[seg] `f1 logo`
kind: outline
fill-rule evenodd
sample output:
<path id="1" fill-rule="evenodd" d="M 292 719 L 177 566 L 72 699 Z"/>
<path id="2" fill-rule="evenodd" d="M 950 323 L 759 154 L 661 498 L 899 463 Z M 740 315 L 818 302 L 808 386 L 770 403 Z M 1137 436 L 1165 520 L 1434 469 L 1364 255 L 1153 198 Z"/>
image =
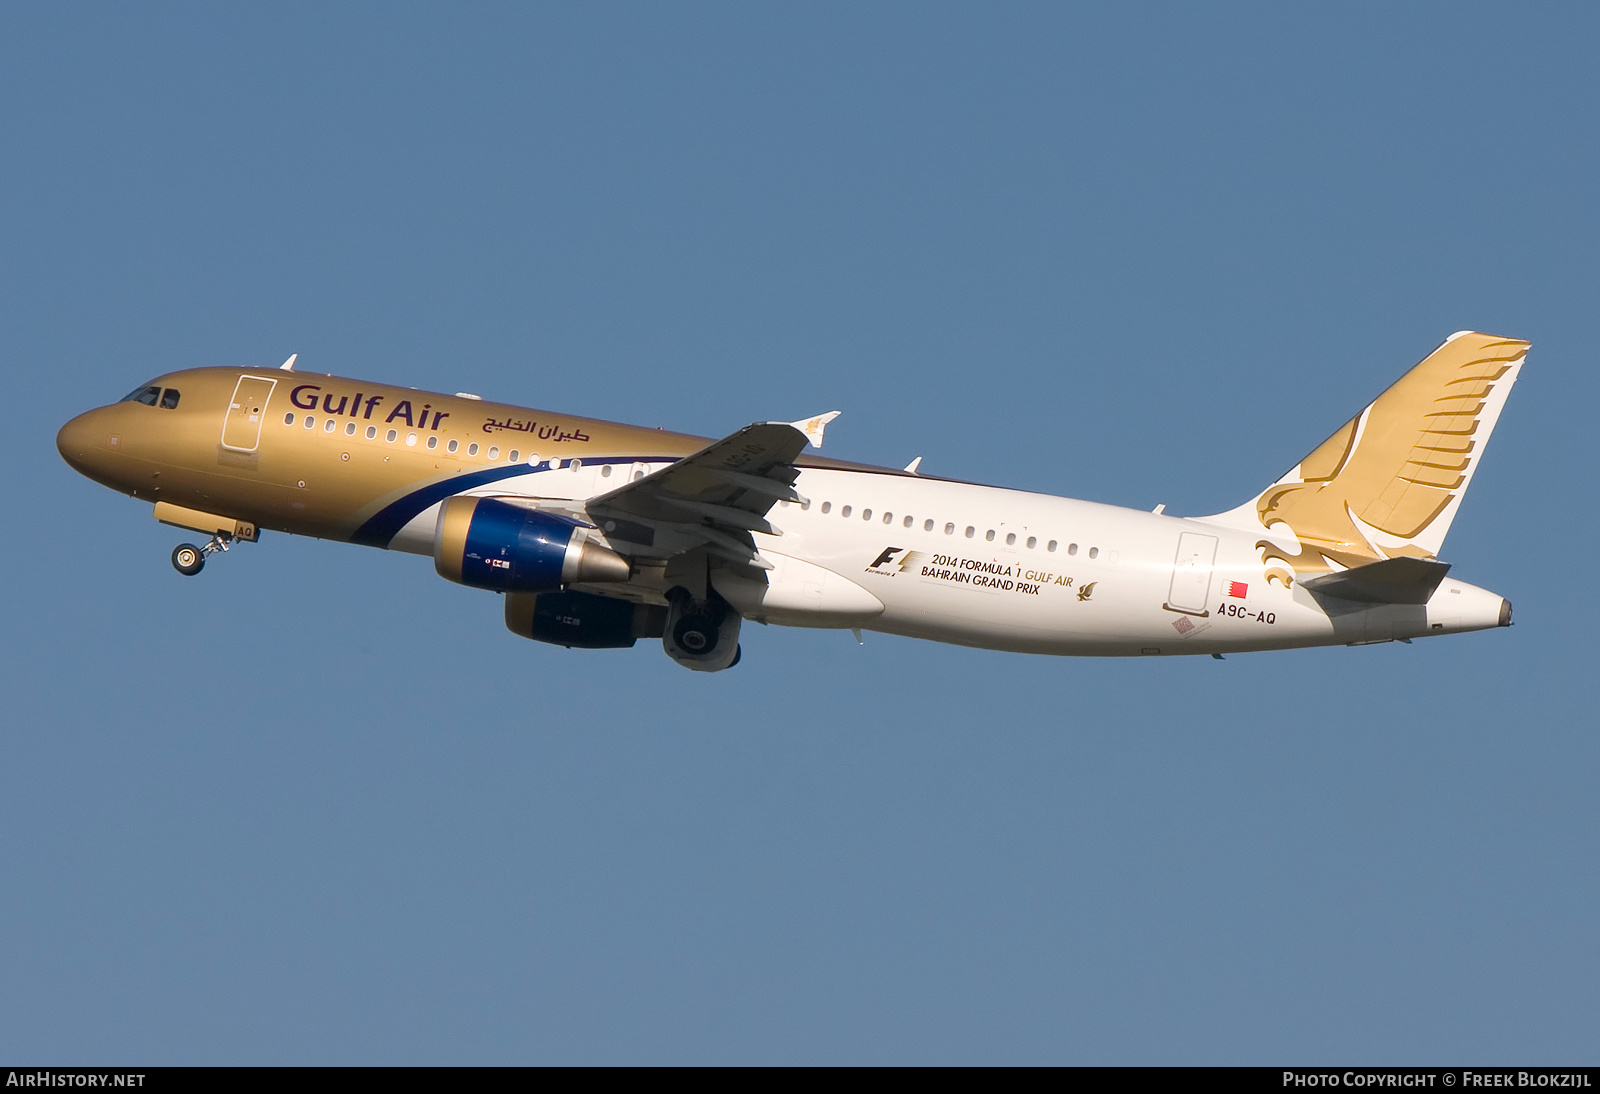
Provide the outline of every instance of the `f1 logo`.
<path id="1" fill-rule="evenodd" d="M 877 569 L 893 561 L 895 556 L 904 549 L 897 547 L 890 547 L 885 549 L 869 567 L 869 569 Z"/>

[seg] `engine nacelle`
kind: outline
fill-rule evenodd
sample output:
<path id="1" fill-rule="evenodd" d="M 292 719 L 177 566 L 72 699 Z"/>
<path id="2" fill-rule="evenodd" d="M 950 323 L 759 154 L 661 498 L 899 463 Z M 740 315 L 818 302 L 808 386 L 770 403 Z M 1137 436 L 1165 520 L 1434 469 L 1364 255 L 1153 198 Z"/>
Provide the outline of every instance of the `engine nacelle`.
<path id="1" fill-rule="evenodd" d="M 663 636 L 667 609 L 659 606 L 633 603 L 616 598 L 571 590 L 562 592 L 510 593 L 505 596 L 505 619 L 508 629 L 523 637 L 573 648 L 599 649 L 632 647 L 637 639 Z"/>
<path id="2" fill-rule="evenodd" d="M 712 672 L 731 667 L 738 662 L 740 653 L 738 640 L 742 617 L 715 590 L 707 590 L 707 600 L 695 600 L 683 587 L 672 589 L 668 597 L 670 602 L 662 638 L 664 651 L 677 663 L 695 671 Z"/>
<path id="3" fill-rule="evenodd" d="M 630 577 L 630 564 L 618 554 L 590 539 L 590 531 L 572 520 L 490 498 L 456 496 L 443 502 L 436 527 L 434 552 L 436 571 L 443 577 L 468 586 L 504 592 L 552 590 L 571 583 L 625 581 Z"/>

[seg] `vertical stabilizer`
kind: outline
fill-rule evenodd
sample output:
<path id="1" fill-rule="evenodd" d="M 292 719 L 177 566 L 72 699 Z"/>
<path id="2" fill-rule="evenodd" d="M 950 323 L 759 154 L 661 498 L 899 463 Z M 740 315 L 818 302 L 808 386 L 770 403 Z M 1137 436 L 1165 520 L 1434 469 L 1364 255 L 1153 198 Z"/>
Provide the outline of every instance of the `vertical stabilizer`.
<path id="1" fill-rule="evenodd" d="M 1451 337 L 1270 487 L 1242 507 L 1210 519 L 1236 526 L 1260 526 L 1268 578 L 1290 584 L 1292 580 L 1398 557 L 1435 559 L 1530 346 L 1528 342 L 1466 331 Z"/>

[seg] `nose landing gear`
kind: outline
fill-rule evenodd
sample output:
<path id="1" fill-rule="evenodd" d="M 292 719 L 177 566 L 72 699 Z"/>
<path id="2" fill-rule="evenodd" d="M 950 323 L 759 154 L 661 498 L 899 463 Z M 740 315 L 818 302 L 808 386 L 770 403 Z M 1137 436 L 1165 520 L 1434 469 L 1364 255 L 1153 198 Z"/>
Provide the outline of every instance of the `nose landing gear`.
<path id="1" fill-rule="evenodd" d="M 214 536 L 202 547 L 197 547 L 191 544 L 181 544 L 174 549 L 171 556 L 172 565 L 183 576 L 193 576 L 199 573 L 203 568 L 206 556 L 216 552 L 227 552 L 233 537 L 219 534 Z"/>

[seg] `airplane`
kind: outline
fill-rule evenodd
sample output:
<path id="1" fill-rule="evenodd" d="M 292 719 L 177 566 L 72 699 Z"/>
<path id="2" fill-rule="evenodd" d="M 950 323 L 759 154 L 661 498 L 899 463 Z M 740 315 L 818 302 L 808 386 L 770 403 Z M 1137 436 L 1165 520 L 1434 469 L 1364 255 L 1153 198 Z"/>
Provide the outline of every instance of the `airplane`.
<path id="1" fill-rule="evenodd" d="M 171 561 L 180 574 L 198 575 L 209 557 L 272 530 L 431 556 L 441 577 L 503 596 L 506 627 L 521 637 L 571 648 L 625 648 L 658 637 L 671 660 L 693 671 L 716 672 L 739 663 L 741 622 L 893 634 L 987 649 L 1057 655 L 1169 656 L 1401 641 L 1510 625 L 1511 603 L 1499 595 L 1452 578 L 1438 555 L 1530 344 L 1471 331 L 1453 335 L 1285 474 L 1241 506 L 1210 516 L 1180 517 L 921 474 L 919 459 L 900 470 L 817 456 L 833 412 L 794 422 L 756 422 L 718 440 L 341 377 L 296 371 L 296 356 L 277 368 L 204 367 L 168 373 L 66 423 L 56 439 L 62 457 L 86 477 L 149 504 L 157 521 L 211 536 L 203 546 L 179 544 Z"/>

